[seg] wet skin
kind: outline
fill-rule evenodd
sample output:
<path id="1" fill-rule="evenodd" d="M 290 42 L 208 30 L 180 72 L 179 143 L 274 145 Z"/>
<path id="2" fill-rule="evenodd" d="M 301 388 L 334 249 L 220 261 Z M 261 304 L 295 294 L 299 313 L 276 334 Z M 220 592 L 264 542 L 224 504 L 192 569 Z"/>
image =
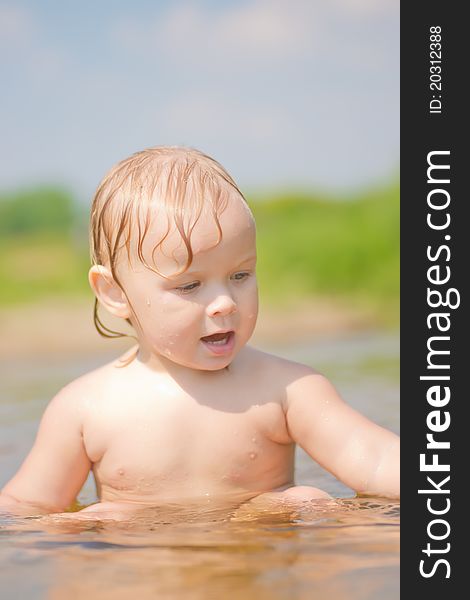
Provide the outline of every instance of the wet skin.
<path id="1" fill-rule="evenodd" d="M 348 486 L 363 493 L 398 496 L 398 437 L 366 419 L 343 402 L 329 382 L 311 368 L 255 350 L 247 345 L 256 324 L 258 304 L 254 221 L 240 198 L 234 196 L 220 219 L 223 235 L 220 241 L 211 214 L 203 214 L 192 234 L 194 258 L 190 268 L 175 276 L 187 257 L 178 232 L 172 231 L 161 248 L 153 253 L 157 274 L 135 260 L 119 262 L 120 289 L 106 266 L 92 267 L 89 280 L 102 305 L 114 315 L 132 320 L 139 341 L 137 357 L 124 366 L 117 360 L 70 383 L 52 400 L 42 420 L 35 446 L 15 477 L 4 487 L 3 497 L 20 503 L 30 501 L 54 510 L 63 510 L 73 502 L 91 468 L 95 477 L 100 503 L 81 511 L 95 514 L 169 502 L 211 501 L 241 503 L 266 493 L 268 499 L 312 499 L 328 496 L 317 488 L 294 487 L 293 476 L 295 443 Z M 143 249 L 149 258 L 156 243 L 165 232 L 162 223 L 154 222 Z"/>

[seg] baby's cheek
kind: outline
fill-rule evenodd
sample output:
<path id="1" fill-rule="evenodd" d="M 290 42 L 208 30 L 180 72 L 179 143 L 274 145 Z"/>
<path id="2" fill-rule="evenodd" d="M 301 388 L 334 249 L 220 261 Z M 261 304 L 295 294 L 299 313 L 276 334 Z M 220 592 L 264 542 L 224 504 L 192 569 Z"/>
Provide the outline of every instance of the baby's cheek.
<path id="1" fill-rule="evenodd" d="M 192 339 L 195 336 L 191 336 L 189 331 L 180 323 L 176 323 L 173 327 L 170 325 L 160 326 L 157 331 L 153 336 L 152 345 L 157 352 L 166 356 L 171 359 L 178 360 L 178 358 L 186 358 L 186 355 L 191 345 Z"/>
<path id="2" fill-rule="evenodd" d="M 253 326 L 256 322 L 257 318 L 257 308 L 255 309 L 251 308 L 253 309 L 247 314 L 247 319 Z"/>
<path id="3" fill-rule="evenodd" d="M 246 313 L 245 320 L 245 325 L 244 329 L 246 330 L 247 334 L 251 336 L 255 328 L 257 320 L 258 312 L 257 307 L 250 306 Z"/>
<path id="4" fill-rule="evenodd" d="M 247 305 L 246 312 L 247 310 L 247 318 L 253 319 L 256 320 L 258 312 L 258 297 L 257 293 L 253 293 Z"/>

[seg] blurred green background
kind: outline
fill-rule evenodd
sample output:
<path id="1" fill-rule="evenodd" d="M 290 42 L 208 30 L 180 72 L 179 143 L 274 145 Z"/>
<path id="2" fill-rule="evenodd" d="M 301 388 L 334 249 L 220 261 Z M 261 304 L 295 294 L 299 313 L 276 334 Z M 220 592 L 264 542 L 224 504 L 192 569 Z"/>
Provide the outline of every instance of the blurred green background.
<path id="1" fill-rule="evenodd" d="M 220 161 L 246 194 L 258 223 L 259 276 L 262 307 L 274 310 L 266 330 L 281 324 L 290 331 L 294 320 L 298 330 L 332 327 L 393 326 L 398 323 L 399 204 L 398 200 L 399 124 L 399 3 L 291 0 L 240 2 L 234 0 L 177 2 L 144 0 L 67 3 L 19 0 L 0 4 L 0 43 L 3 47 L 0 74 L 5 90 L 2 96 L 0 150 L 0 317 L 6 352 L 15 339 L 18 348 L 67 329 L 70 322 L 84 322 L 92 299 L 87 281 L 88 259 L 87 225 L 90 200 L 98 182 L 113 164 L 134 152 L 156 145 L 194 146 Z M 55 325 L 61 313 L 65 325 Z"/>
<path id="2" fill-rule="evenodd" d="M 275 192 L 268 195 L 246 194 L 257 221 L 259 263 L 258 272 L 262 302 L 276 308 L 301 302 L 321 299 L 348 305 L 370 314 L 371 321 L 380 325 L 396 325 L 398 321 L 399 275 L 399 189 L 398 180 L 340 196 L 302 192 Z M 47 186 L 0 194 L 0 302 L 3 307 L 34 302 L 50 298 L 91 297 L 86 275 L 89 267 L 88 232 L 88 209 L 83 202 L 78 202 L 68 190 L 60 187 Z"/>

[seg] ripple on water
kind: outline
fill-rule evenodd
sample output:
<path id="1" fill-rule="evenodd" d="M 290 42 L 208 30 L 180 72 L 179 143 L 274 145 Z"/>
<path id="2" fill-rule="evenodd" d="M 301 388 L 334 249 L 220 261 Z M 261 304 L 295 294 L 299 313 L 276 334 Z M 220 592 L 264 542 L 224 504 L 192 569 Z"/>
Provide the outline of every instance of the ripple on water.
<path id="1" fill-rule="evenodd" d="M 236 588 L 242 597 L 255 598 L 261 589 L 264 597 L 278 597 L 279 586 L 285 585 L 288 592 L 294 576 L 296 588 L 305 589 L 306 598 L 314 591 L 317 597 L 325 597 L 335 588 L 335 598 L 362 599 L 365 587 L 373 583 L 377 598 L 395 598 L 398 578 L 398 538 L 399 504 L 378 499 L 353 498 L 334 501 L 306 502 L 294 507 L 282 505 L 260 509 L 248 502 L 240 506 L 209 506 L 203 502 L 190 506 L 172 504 L 144 509 L 121 521 L 78 521 L 70 514 L 65 518 L 56 517 L 8 518 L 0 521 L 0 540 L 8 538 L 8 545 L 3 545 L 3 555 L 9 562 L 15 580 L 30 557 L 35 559 L 32 583 L 53 576 L 50 584 L 66 591 L 75 590 L 86 582 L 86 591 L 105 587 L 109 592 L 122 595 L 127 579 L 135 586 L 134 573 L 138 573 L 140 590 L 154 593 L 160 580 L 154 573 L 173 573 L 160 592 L 174 597 L 189 592 L 191 581 L 203 582 L 207 598 L 214 592 L 224 595 L 223 582 L 231 592 Z M 90 562 L 100 556 L 106 559 L 97 571 L 89 569 Z M 116 571 L 128 575 L 116 581 Z M 386 592 L 393 588 L 395 596 Z M 214 582 L 223 587 L 213 588 Z"/>

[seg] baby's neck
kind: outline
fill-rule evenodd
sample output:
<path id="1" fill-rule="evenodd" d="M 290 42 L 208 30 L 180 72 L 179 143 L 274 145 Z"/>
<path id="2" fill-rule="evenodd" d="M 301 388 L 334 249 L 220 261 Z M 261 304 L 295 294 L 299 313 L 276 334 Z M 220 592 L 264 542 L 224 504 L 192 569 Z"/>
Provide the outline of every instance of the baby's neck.
<path id="1" fill-rule="evenodd" d="M 173 380 L 190 381 L 205 381 L 217 379 L 221 377 L 226 377 L 233 369 L 232 365 L 218 370 L 207 370 L 197 369 L 184 365 L 179 364 L 162 355 L 156 354 L 139 347 L 136 353 L 136 357 L 129 366 L 133 366 L 133 368 L 143 373 L 150 375 L 169 375 Z"/>

